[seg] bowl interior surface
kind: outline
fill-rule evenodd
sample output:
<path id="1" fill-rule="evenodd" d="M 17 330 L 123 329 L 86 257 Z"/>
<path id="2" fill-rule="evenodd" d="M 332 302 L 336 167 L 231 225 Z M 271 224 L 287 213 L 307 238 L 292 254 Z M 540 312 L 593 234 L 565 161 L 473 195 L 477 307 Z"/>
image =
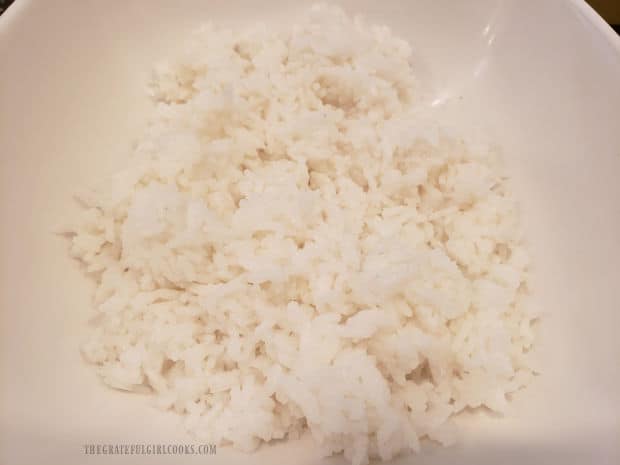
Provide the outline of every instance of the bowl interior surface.
<path id="1" fill-rule="evenodd" d="M 500 145 L 522 207 L 522 216 L 534 263 L 533 303 L 543 311 L 537 350 L 543 372 L 530 387 L 514 396 L 509 414 L 501 419 L 476 411 L 461 418 L 461 445 L 443 450 L 426 443 L 419 463 L 494 463 L 501 457 L 503 463 L 617 463 L 620 408 L 620 345 L 616 334 L 620 324 L 620 182 L 620 42 L 581 1 L 520 2 L 516 0 L 479 0 L 461 3 L 448 0 L 341 1 L 349 12 L 360 12 L 376 23 L 384 23 L 411 42 L 423 93 L 421 103 L 431 117 Z M 0 463 L 108 463 L 121 457 L 83 455 L 85 443 L 197 443 L 185 433 L 177 416 L 152 409 L 144 397 L 107 390 L 82 361 L 78 350 L 87 320 L 92 314 L 90 295 L 93 288 L 67 254 L 67 242 L 51 232 L 73 206 L 71 196 L 76 189 L 120 168 L 150 106 L 144 89 L 152 63 L 174 51 L 191 30 L 207 20 L 237 25 L 258 20 L 276 23 L 299 13 L 308 2 L 232 0 L 202 1 L 133 0 L 117 5 L 93 0 L 41 2 L 19 0 L 0 19 L 0 212 L 3 218 L 0 239 Z M 261 448 L 255 455 L 244 455 L 222 447 L 216 456 L 182 456 L 185 462 L 287 464 L 293 456 L 299 464 L 323 463 L 309 437 Z M 122 463 L 174 463 L 180 459 L 172 456 L 123 456 Z M 344 463 L 342 456 L 324 462 Z M 394 463 L 409 463 L 409 456 Z"/>

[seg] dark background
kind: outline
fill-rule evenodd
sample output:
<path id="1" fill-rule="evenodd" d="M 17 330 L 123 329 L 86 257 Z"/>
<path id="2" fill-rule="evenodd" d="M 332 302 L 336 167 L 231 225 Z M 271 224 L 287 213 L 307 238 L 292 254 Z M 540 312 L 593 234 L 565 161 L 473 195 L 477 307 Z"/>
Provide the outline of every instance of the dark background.
<path id="1" fill-rule="evenodd" d="M 606 19 L 619 34 L 620 32 L 620 0 L 587 0 L 597 12 Z M 0 0 L 0 15 L 12 4 L 14 0 Z M 52 0 L 42 0 L 45 1 L 54 1 Z"/>
<path id="2" fill-rule="evenodd" d="M 13 1 L 14 0 L 0 0 L 0 16 L 4 11 Z"/>

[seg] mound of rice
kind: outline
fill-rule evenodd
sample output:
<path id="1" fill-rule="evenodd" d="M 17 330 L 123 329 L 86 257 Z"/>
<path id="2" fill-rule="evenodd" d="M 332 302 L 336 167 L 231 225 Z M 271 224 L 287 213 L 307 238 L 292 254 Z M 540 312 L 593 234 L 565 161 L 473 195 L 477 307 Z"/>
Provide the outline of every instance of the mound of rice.
<path id="1" fill-rule="evenodd" d="M 152 118 L 123 171 L 78 196 L 84 210 L 71 228 L 71 255 L 85 263 L 88 275 L 96 279 L 97 324 L 82 353 L 96 367 L 105 383 L 121 390 L 151 392 L 161 407 L 179 412 L 199 439 L 252 451 L 264 441 L 296 436 L 308 429 L 325 455 L 342 452 L 355 465 L 417 450 L 422 436 L 448 444 L 453 439 L 451 417 L 467 407 L 485 406 L 501 413 L 509 394 L 527 383 L 532 374 L 527 362 L 533 316 L 523 304 L 529 260 L 523 248 L 515 204 L 493 154 L 489 150 L 471 152 L 463 142 L 429 130 L 416 115 L 416 81 L 410 65 L 410 46 L 383 27 L 371 26 L 331 6 L 314 6 L 299 24 L 277 31 L 261 25 L 239 32 L 206 25 L 193 35 L 184 54 L 156 68 L 151 88 L 155 103 Z"/>

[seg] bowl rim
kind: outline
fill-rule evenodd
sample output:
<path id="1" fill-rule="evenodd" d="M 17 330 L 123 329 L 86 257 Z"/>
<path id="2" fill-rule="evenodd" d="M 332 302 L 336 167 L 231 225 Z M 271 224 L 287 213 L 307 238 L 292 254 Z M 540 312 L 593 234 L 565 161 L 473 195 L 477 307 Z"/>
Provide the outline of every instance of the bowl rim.
<path id="1" fill-rule="evenodd" d="M 567 2 L 563 2 L 563 4 L 571 7 L 593 26 L 597 30 L 599 31 L 606 40 L 619 55 L 620 59 L 620 34 L 617 33 L 585 0 L 570 0 Z"/>
<path id="2" fill-rule="evenodd" d="M 620 35 L 584 0 L 569 0 L 567 1 L 559 2 L 560 8 L 567 8 L 579 15 L 598 31 L 605 40 L 613 49 L 620 60 Z M 11 5 L 2 15 L 0 21 L 0 34 L 5 35 L 11 24 L 19 20 L 20 16 L 34 3 L 32 0 L 19 0 Z"/>

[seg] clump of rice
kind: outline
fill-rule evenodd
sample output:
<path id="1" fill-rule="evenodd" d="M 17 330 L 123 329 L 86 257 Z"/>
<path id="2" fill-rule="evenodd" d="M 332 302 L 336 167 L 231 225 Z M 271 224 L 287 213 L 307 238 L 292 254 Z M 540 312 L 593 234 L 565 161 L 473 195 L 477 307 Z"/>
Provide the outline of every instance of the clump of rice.
<path id="1" fill-rule="evenodd" d="M 494 156 L 488 150 L 471 152 L 462 141 L 428 132 L 416 115 L 416 81 L 410 65 L 410 46 L 383 27 L 367 25 L 361 18 L 350 19 L 338 8 L 318 5 L 298 24 L 280 32 L 264 26 L 234 32 L 207 25 L 194 34 L 184 55 L 156 68 L 151 90 L 155 104 L 151 121 L 123 171 L 78 197 L 84 208 L 77 226 L 71 228 L 71 255 L 81 260 L 96 283 L 97 326 L 82 351 L 110 387 L 131 391 L 151 391 L 160 406 L 186 416 L 187 427 L 202 439 L 251 451 L 265 441 L 295 436 L 308 428 L 325 455 L 342 452 L 354 464 L 417 450 L 423 436 L 448 444 L 452 439 L 451 417 L 465 408 L 483 406 L 502 412 L 509 394 L 526 384 L 532 373 L 527 362 L 533 316 L 523 305 L 528 267 L 515 206 Z"/>

